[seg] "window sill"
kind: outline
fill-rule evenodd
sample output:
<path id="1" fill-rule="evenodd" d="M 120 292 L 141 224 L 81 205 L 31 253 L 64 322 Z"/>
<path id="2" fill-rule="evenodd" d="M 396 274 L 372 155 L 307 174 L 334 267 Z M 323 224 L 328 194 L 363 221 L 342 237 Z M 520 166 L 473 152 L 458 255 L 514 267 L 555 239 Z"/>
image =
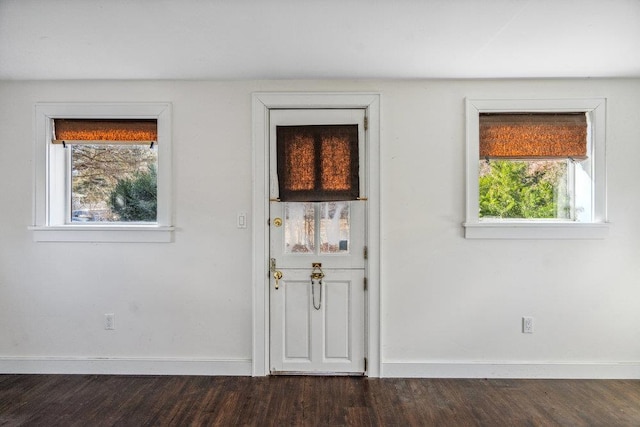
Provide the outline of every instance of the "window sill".
<path id="1" fill-rule="evenodd" d="M 463 224 L 465 231 L 465 238 L 470 239 L 581 239 L 603 239 L 608 235 L 610 223 L 567 223 L 551 222 L 547 223 L 535 222 L 467 222 Z"/>
<path id="2" fill-rule="evenodd" d="M 62 225 L 58 226 L 33 226 L 28 228 L 33 232 L 33 239 L 37 242 L 103 242 L 126 243 L 165 243 L 172 242 L 174 227 L 153 225 Z"/>

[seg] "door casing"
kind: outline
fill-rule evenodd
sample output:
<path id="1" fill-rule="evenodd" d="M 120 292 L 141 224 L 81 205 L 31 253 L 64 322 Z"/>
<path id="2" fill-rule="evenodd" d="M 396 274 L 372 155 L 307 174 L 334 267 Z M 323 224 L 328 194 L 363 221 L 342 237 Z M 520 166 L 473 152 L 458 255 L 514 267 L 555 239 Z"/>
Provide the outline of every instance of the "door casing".
<path id="1" fill-rule="evenodd" d="M 253 236 L 252 271 L 253 292 L 252 311 L 253 316 L 252 351 L 252 376 L 264 376 L 269 374 L 269 297 L 268 290 L 270 285 L 269 268 L 269 231 L 267 222 L 269 218 L 269 113 L 270 109 L 361 108 L 366 110 L 367 126 L 365 137 L 367 162 L 365 192 L 368 198 L 366 217 L 368 257 L 367 280 L 367 291 L 365 297 L 365 352 L 367 359 L 367 375 L 371 377 L 381 377 L 380 302 L 380 181 L 379 177 L 380 165 L 380 94 L 372 93 L 291 93 L 260 92 L 252 94 L 253 194 L 252 224 Z"/>

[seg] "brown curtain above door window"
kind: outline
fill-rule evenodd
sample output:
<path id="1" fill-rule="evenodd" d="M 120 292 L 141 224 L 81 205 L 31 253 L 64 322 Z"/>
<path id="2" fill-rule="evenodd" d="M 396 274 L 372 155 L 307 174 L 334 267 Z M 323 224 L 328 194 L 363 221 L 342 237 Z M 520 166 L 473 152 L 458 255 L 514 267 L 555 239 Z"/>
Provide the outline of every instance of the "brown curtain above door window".
<path id="1" fill-rule="evenodd" d="M 355 200 L 359 195 L 358 126 L 354 125 L 317 125 L 295 126 L 277 126 L 277 167 L 279 187 L 279 200 L 284 201 L 322 201 Z"/>

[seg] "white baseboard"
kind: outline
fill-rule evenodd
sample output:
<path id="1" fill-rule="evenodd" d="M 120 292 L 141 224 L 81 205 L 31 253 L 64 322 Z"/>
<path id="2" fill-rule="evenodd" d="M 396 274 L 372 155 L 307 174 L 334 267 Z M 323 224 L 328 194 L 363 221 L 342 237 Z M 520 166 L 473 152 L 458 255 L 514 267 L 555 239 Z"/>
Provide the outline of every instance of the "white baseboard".
<path id="1" fill-rule="evenodd" d="M 397 378 L 491 378 L 582 379 L 640 379 L 640 362 L 605 363 L 524 363 L 498 362 L 494 363 L 474 363 L 426 362 L 422 363 L 408 362 L 387 362 L 382 364 L 382 377 Z"/>
<path id="2" fill-rule="evenodd" d="M 69 374 L 122 375 L 194 375 L 217 376 L 252 376 L 252 364 L 250 359 L 233 359 L 229 360 L 213 359 L 169 358 L 101 358 L 79 357 L 0 357 L 0 374 Z M 578 379 L 640 379 L 640 362 L 605 363 L 560 363 L 462 362 L 458 363 L 444 362 L 383 362 L 381 368 L 381 377 L 392 378 L 497 378 Z"/>
<path id="3" fill-rule="evenodd" d="M 102 358 L 80 357 L 0 357 L 0 374 L 75 374 L 138 375 L 197 375 L 220 376 L 251 376 L 251 359 L 235 359 L 229 360 L 209 359 L 171 358 Z"/>

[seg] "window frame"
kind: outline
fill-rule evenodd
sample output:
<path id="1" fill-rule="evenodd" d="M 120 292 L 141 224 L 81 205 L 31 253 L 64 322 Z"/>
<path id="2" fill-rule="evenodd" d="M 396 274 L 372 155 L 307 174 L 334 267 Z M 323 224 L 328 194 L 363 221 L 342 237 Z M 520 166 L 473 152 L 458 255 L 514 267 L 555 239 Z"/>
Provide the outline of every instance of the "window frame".
<path id="1" fill-rule="evenodd" d="M 606 98 L 578 99 L 472 99 L 466 98 L 466 220 L 463 224 L 465 239 L 597 239 L 604 238 L 608 233 L 609 225 L 607 221 L 606 204 L 606 132 L 605 128 L 606 114 Z M 590 139 L 587 143 L 587 152 L 591 170 L 592 190 L 591 198 L 592 210 L 591 222 L 541 219 L 480 219 L 479 214 L 479 140 L 480 136 L 479 117 L 481 113 L 522 113 L 520 112 L 551 113 L 583 112 L 587 114 L 591 129 Z"/>
<path id="2" fill-rule="evenodd" d="M 171 142 L 171 103 L 38 103 L 35 108 L 34 175 L 34 196 L 33 221 L 30 227 L 35 241 L 94 242 L 171 242 L 173 238 L 172 213 L 172 165 Z M 157 221 L 149 224 L 106 223 L 102 224 L 73 223 L 55 212 L 68 211 L 65 206 L 70 184 L 68 155 L 63 146 L 51 144 L 53 132 L 53 119 L 157 119 L 158 141 L 157 147 L 158 153 L 158 190 Z"/>

